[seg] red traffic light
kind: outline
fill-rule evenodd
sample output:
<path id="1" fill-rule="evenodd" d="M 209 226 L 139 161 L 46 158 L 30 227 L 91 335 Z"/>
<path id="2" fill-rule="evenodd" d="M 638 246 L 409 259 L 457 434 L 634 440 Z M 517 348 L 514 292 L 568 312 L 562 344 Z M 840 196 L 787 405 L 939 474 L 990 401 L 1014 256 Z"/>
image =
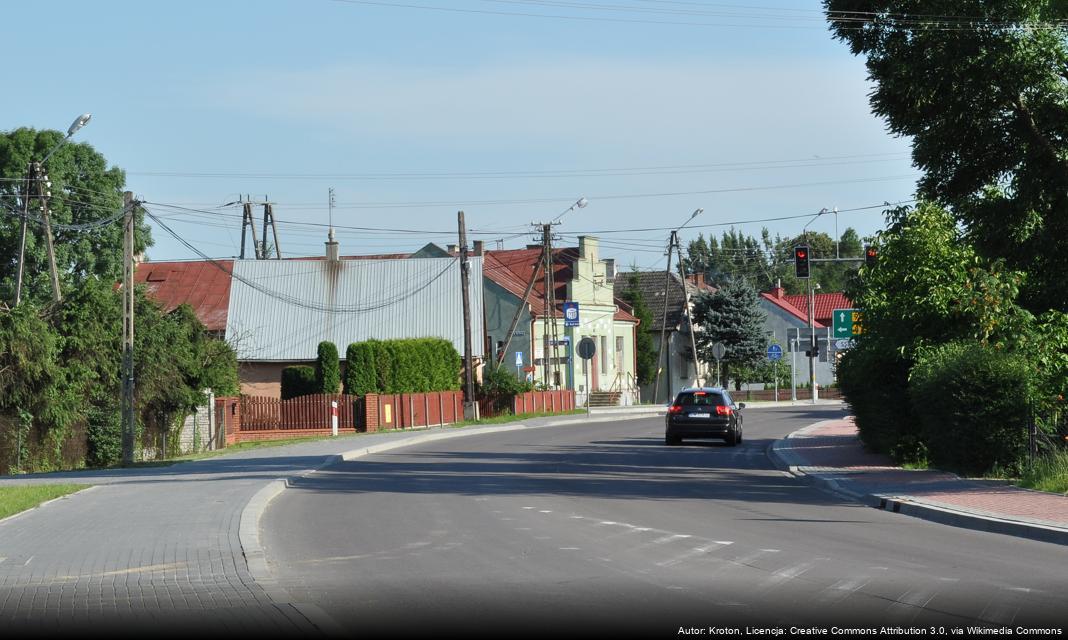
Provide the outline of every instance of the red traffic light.
<path id="1" fill-rule="evenodd" d="M 808 247 L 805 245 L 794 247 L 795 275 L 798 278 L 810 278 L 810 267 L 808 251 Z"/>
<path id="2" fill-rule="evenodd" d="M 872 246 L 865 247 L 865 261 L 867 266 L 871 267 L 875 265 L 878 255 L 878 251 L 876 247 Z"/>

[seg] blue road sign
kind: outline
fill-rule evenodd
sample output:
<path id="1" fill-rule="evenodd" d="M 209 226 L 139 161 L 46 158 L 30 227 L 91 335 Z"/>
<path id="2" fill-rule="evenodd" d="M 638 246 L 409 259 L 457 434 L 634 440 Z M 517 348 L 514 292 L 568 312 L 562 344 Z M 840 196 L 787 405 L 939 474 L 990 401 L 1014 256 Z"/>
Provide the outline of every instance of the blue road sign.
<path id="1" fill-rule="evenodd" d="M 782 347 L 777 344 L 771 344 L 767 349 L 767 358 L 772 361 L 776 361 L 781 359 L 783 355 Z"/>
<path id="2" fill-rule="evenodd" d="M 579 304 L 576 302 L 563 302 L 564 324 L 565 327 L 576 327 L 580 326 L 579 319 Z"/>
<path id="3" fill-rule="evenodd" d="M 515 355 L 515 366 L 518 368 L 523 366 L 524 355 L 522 351 L 518 351 Z"/>

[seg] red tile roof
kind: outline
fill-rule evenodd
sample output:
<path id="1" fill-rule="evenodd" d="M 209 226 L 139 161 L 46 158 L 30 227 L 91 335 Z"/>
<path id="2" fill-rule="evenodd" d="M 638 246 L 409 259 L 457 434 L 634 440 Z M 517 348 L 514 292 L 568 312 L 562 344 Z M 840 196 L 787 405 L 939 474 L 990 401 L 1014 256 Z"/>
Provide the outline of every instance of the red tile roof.
<path id="1" fill-rule="evenodd" d="M 815 328 L 823 328 L 832 325 L 832 317 L 834 309 L 845 309 L 852 308 L 851 302 L 840 292 L 822 293 L 813 295 L 814 323 Z M 808 322 L 808 294 L 795 294 L 787 295 L 781 288 L 759 294 L 764 298 L 803 321 Z"/>
<path id="2" fill-rule="evenodd" d="M 152 298 L 161 303 L 167 312 L 184 303 L 188 303 L 209 331 L 225 331 L 226 327 L 230 293 L 232 260 L 217 260 L 215 264 L 206 261 L 186 262 L 143 262 L 138 264 L 135 273 L 135 283 L 145 285 Z"/>

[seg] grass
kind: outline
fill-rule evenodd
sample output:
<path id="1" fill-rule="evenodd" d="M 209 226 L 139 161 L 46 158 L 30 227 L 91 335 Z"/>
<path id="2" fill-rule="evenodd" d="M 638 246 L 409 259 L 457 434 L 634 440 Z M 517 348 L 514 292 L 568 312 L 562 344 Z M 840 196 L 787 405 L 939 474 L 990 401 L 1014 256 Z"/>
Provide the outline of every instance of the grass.
<path id="1" fill-rule="evenodd" d="M 1068 494 L 1068 451 L 1061 450 L 1037 459 L 1031 468 L 1025 468 L 1017 484 L 1021 487 L 1065 495 Z"/>
<path id="2" fill-rule="evenodd" d="M 24 485 L 0 487 L 0 519 L 2 519 L 25 510 L 33 508 L 44 502 L 82 490 L 90 486 L 82 484 L 39 484 L 37 485 Z"/>

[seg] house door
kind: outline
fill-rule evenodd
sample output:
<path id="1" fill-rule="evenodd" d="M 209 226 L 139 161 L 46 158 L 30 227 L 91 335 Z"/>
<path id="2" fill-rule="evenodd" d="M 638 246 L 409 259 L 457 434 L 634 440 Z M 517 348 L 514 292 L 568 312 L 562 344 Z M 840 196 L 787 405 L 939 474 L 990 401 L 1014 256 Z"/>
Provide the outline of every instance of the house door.
<path id="1" fill-rule="evenodd" d="M 589 391 L 591 392 L 599 390 L 599 377 L 598 362 L 599 358 L 595 356 L 589 360 L 590 370 L 590 387 Z"/>

